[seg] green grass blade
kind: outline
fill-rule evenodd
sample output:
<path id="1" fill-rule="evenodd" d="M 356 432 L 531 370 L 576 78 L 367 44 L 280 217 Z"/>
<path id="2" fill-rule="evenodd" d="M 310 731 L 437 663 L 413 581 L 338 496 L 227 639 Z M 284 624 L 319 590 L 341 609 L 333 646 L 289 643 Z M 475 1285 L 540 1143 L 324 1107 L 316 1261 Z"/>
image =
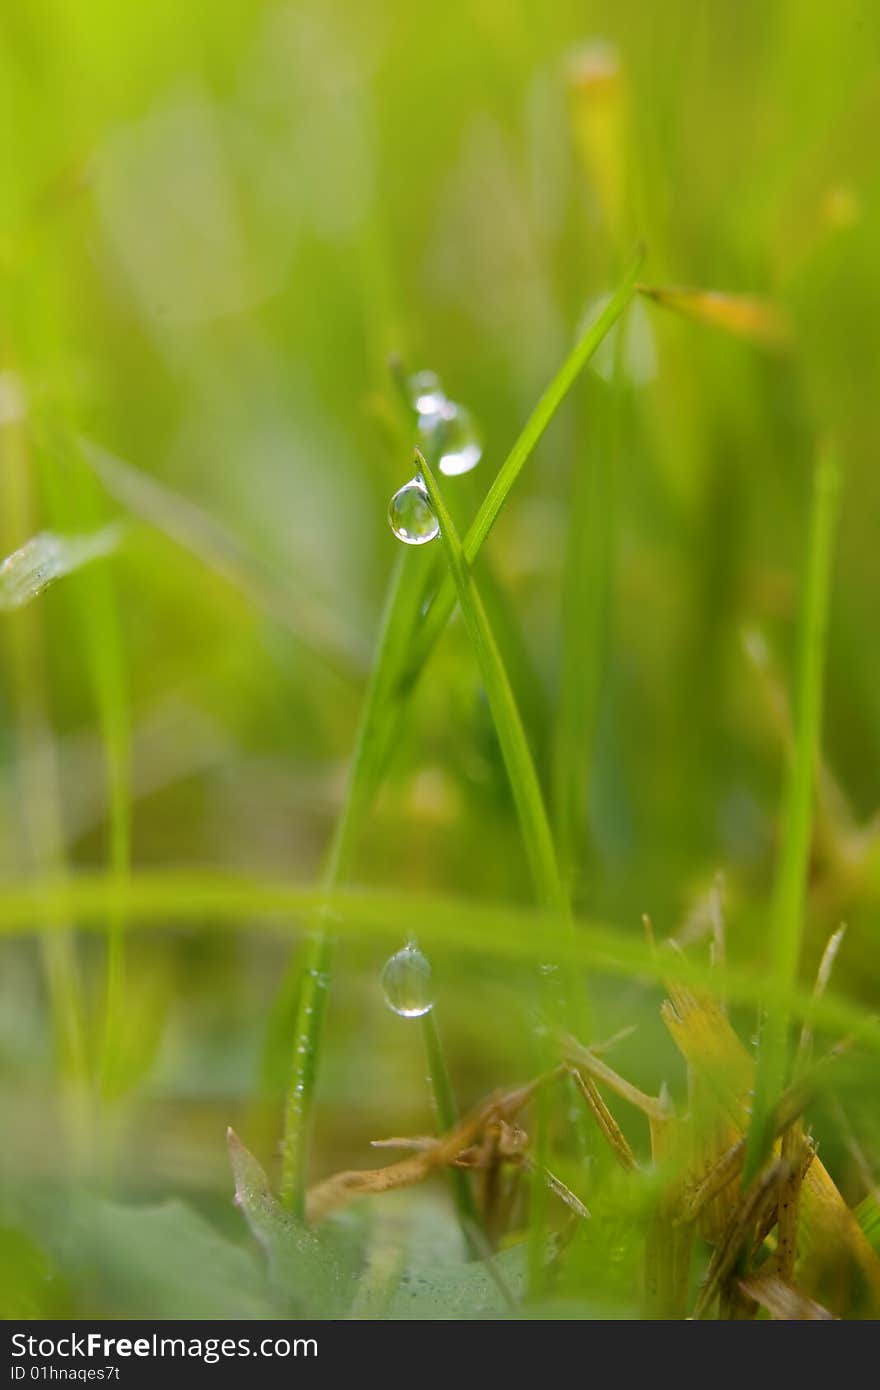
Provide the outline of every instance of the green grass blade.
<path id="1" fill-rule="evenodd" d="M 521 471 L 580 373 L 612 328 L 632 298 L 645 253 L 641 247 L 612 297 L 594 322 L 585 331 L 545 391 L 500 469 L 463 541 L 462 547 L 467 564 L 473 564 Z M 427 616 L 407 671 L 408 679 L 415 680 L 440 633 L 444 628 L 455 606 L 456 592 L 453 580 L 450 576 L 441 585 Z"/>
<path id="2" fill-rule="evenodd" d="M 867 1238 L 873 1249 L 880 1253 L 880 1200 L 875 1192 L 870 1192 L 855 1209 L 854 1214 L 860 1228 Z"/>
<path id="3" fill-rule="evenodd" d="M 331 893 L 319 885 L 193 868 L 188 870 L 136 871 L 122 883 L 106 872 L 40 878 L 24 882 L 5 882 L 0 897 L 0 938 L 31 933 L 64 934 L 63 922 L 75 923 L 81 929 L 102 929 L 111 911 L 123 911 L 130 928 L 174 931 L 186 925 L 195 931 L 261 930 L 289 943 L 301 931 L 294 924 L 324 908 L 333 913 L 335 933 L 368 938 L 392 951 L 411 932 L 413 921 L 419 921 L 419 941 L 428 953 L 436 945 L 480 959 L 537 965 L 546 959 L 546 943 L 540 931 L 552 914 L 526 906 L 338 887 Z M 715 965 L 684 953 L 653 950 L 639 933 L 577 916 L 572 934 L 559 932 L 555 944 L 561 962 L 628 980 L 677 981 L 742 1006 L 774 1005 L 832 1036 L 849 1034 L 880 1054 L 880 1024 L 869 1008 L 830 992 L 816 998 L 813 989 L 794 985 L 779 991 L 747 966 Z"/>
<path id="4" fill-rule="evenodd" d="M 562 880 L 546 808 L 522 720 L 497 643 L 455 527 L 432 470 L 418 450 L 415 455 L 440 526 L 440 535 L 462 612 L 477 659 L 508 776 L 538 902 L 564 932 L 572 932 L 568 895 Z M 577 1034 L 584 1034 L 583 991 L 579 989 L 574 970 L 566 964 L 560 992 L 551 977 L 544 977 L 546 1000 L 557 1023 L 562 1022 Z M 539 1246 L 543 1242 L 542 1201 L 538 1202 L 531 1237 Z M 585 1125 L 581 1114 L 575 1129 L 579 1146 L 586 1153 Z M 550 1048 L 543 1065 L 551 1065 L 555 1059 Z M 551 962 L 557 952 L 552 948 L 547 952 Z"/>
<path id="5" fill-rule="evenodd" d="M 131 514 L 155 528 L 248 598 L 257 609 L 286 630 L 304 649 L 349 684 L 361 678 L 368 662 L 368 652 L 361 639 L 316 596 L 309 594 L 304 583 L 291 584 L 290 579 L 242 543 L 228 527 L 191 500 L 136 466 L 119 458 L 82 435 L 77 440 L 83 458 L 108 494 Z"/>
<path id="6" fill-rule="evenodd" d="M 429 1078 L 437 1119 L 437 1130 L 441 1134 L 451 1131 L 458 1122 L 459 1114 L 433 1007 L 420 1020 Z M 465 1244 L 474 1258 L 480 1255 L 474 1234 L 483 1228 L 473 1195 L 469 1174 L 460 1168 L 451 1168 L 449 1176 L 453 1199 Z"/>
<path id="7" fill-rule="evenodd" d="M 328 892 L 348 877 L 361 828 L 385 765 L 389 724 L 381 718 L 384 706 L 419 614 L 426 565 L 420 554 L 407 551 L 398 559 L 389 589 L 379 637 L 377 656 L 369 681 L 355 745 L 346 795 L 325 863 L 322 884 Z M 327 914 L 322 912 L 318 931 L 309 942 L 304 967 L 295 959 L 281 988 L 276 1009 L 277 1025 L 270 1027 L 270 1045 L 278 1036 L 289 1013 L 291 997 L 296 998 L 293 1030 L 293 1069 L 286 1100 L 282 1144 L 281 1199 L 299 1215 L 304 1209 L 308 1144 L 320 1042 L 335 951 L 332 931 L 328 929 Z"/>
<path id="8" fill-rule="evenodd" d="M 439 520 L 441 538 L 457 596 L 479 667 L 502 752 L 521 828 L 524 845 L 538 902 L 552 912 L 566 913 L 567 904 L 544 800 L 516 702 L 498 648 L 461 542 L 430 466 L 416 450 L 417 465 L 424 478 L 431 504 Z"/>
<path id="9" fill-rule="evenodd" d="M 597 380 L 588 398 L 595 415 L 589 460 L 576 462 L 572 479 L 561 610 L 561 656 L 557 718 L 554 732 L 553 823 L 562 874 L 571 891 L 584 838 L 590 772 L 608 640 L 614 549 L 614 494 L 624 389 L 619 363 L 623 333 L 618 338 L 617 362 L 611 387 Z"/>
<path id="10" fill-rule="evenodd" d="M 0 612 L 14 610 L 34 600 L 59 580 L 111 554 L 118 546 L 124 535 L 124 527 L 113 523 L 87 534 L 69 535 L 42 530 L 0 563 Z"/>
<path id="11" fill-rule="evenodd" d="M 347 794 L 328 857 L 324 880 L 327 888 L 343 881 L 349 870 L 363 819 L 384 770 L 385 760 L 408 696 L 455 604 L 455 589 L 450 578 L 443 581 L 425 620 L 420 615 L 422 584 L 402 587 L 404 574 L 424 574 L 424 569 L 413 570 L 420 557 L 406 557 L 401 563 L 387 601 L 377 657 L 373 667 L 358 732 Z M 312 941 L 296 1003 L 293 1074 L 287 1098 L 282 1146 L 282 1199 L 295 1210 L 302 1210 L 305 1186 L 306 1153 L 320 1039 L 333 960 L 332 940 L 323 929 Z M 595 322 L 586 330 L 546 390 L 497 475 L 464 541 L 466 563 L 472 564 L 523 467 L 577 377 L 631 299 L 644 254 L 641 248 L 614 295 Z M 545 813 L 544 828 L 532 827 L 538 838 L 530 841 L 544 865 L 534 870 L 557 904 L 565 900 Z M 279 994 L 277 1017 L 288 1017 L 295 983 L 289 974 Z"/>
<path id="12" fill-rule="evenodd" d="M 838 464 L 833 450 L 827 445 L 820 452 L 815 471 L 799 641 L 795 744 L 787 771 L 783 808 L 783 835 L 771 909 L 771 979 L 779 999 L 786 998 L 796 980 L 800 951 L 819 744 L 821 729 L 823 669 L 838 488 Z M 747 1183 L 760 1165 L 770 1146 L 770 1113 L 784 1086 L 788 1069 L 790 1013 L 783 1003 L 767 1009 L 757 1062 L 753 1114 L 749 1134 L 743 1182 Z"/>
<path id="13" fill-rule="evenodd" d="M 33 870 L 56 877 L 66 869 L 56 746 L 52 736 L 46 637 L 38 604 L 4 616 L 1 639 L 8 671 L 5 697 L 9 703 L 10 734 L 20 784 L 16 813 L 21 824 L 28 862 Z M 61 1081 L 61 1099 L 74 1165 L 84 1158 L 89 1141 L 88 1068 L 84 998 L 76 943 L 67 921 L 46 917 L 40 943 Z M 35 530 L 36 502 L 33 483 L 33 461 L 30 436 L 20 424 L 0 429 L 0 551 L 14 553 Z"/>
<path id="14" fill-rule="evenodd" d="M 106 563 L 89 566 L 72 578 L 70 588 L 76 605 L 93 691 L 104 757 L 109 812 L 107 855 L 111 872 L 123 879 L 131 869 L 131 793 L 129 704 L 122 635 L 114 576 Z M 104 988 L 104 1019 L 98 1054 L 98 1081 L 105 1098 L 115 1097 L 125 1086 L 127 1061 L 122 1040 L 126 986 L 124 918 L 117 910 L 108 917 Z M 45 468 L 46 484 L 52 510 L 61 524 L 77 532 L 92 530 L 105 521 L 97 483 L 90 471 L 72 462 Z M 75 468 L 75 486 L 71 486 L 71 472 Z"/>

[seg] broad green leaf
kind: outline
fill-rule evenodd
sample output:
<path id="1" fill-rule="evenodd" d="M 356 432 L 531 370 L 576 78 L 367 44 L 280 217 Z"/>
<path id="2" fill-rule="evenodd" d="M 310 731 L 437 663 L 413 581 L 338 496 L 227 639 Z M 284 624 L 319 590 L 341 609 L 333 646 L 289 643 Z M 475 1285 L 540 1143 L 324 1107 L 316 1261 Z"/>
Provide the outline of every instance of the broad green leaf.
<path id="1" fill-rule="evenodd" d="M 98 1309 L 103 1317 L 167 1319 L 258 1319 L 273 1316 L 265 1278 L 254 1255 L 227 1240 L 193 1209 L 177 1200 L 142 1206 L 124 1205 L 83 1194 L 34 1203 L 32 1220 L 46 1249 L 76 1292 L 78 1315 L 90 1316 Z"/>
<path id="2" fill-rule="evenodd" d="M 500 1319 L 512 1315 L 499 1285 L 499 1279 L 516 1302 L 525 1295 L 527 1280 L 527 1253 L 524 1246 L 518 1246 L 492 1256 L 498 1278 L 494 1278 L 483 1261 L 467 1261 L 455 1266 L 415 1267 L 403 1273 L 398 1286 L 388 1305 L 386 1316 L 393 1320 L 467 1320 Z"/>
<path id="3" fill-rule="evenodd" d="M 353 1237 L 347 1242 L 344 1234 L 332 1229 L 310 1230 L 274 1197 L 266 1173 L 231 1128 L 228 1132 L 228 1143 L 235 1184 L 235 1200 L 267 1258 L 272 1296 L 279 1310 L 287 1316 L 337 1318 L 344 1316 L 352 1304 L 355 1288 L 354 1278 L 358 1257 Z"/>

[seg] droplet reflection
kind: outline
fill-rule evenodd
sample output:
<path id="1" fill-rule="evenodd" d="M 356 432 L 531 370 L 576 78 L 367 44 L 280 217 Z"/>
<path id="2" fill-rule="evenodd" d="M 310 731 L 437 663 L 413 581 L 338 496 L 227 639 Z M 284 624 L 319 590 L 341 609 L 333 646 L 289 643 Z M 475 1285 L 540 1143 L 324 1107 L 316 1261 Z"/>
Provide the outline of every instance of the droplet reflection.
<path id="1" fill-rule="evenodd" d="M 414 943 L 410 942 L 390 958 L 383 969 L 382 984 L 387 1006 L 399 1016 L 413 1018 L 427 1014 L 433 1006 L 431 967 L 427 958 Z"/>

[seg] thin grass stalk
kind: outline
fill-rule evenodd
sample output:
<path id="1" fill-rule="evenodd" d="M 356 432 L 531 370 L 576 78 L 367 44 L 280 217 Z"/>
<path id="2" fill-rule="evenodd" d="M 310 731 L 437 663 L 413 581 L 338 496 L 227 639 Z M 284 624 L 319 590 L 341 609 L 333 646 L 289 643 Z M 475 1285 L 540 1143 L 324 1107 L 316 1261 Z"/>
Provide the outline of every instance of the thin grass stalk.
<path id="1" fill-rule="evenodd" d="M 567 916 L 568 902 L 560 874 L 551 830 L 539 782 L 515 698 L 496 642 L 455 526 L 431 468 L 422 455 L 416 450 L 417 465 L 425 481 L 430 501 L 439 521 L 441 538 L 463 616 L 479 667 L 502 752 L 521 829 L 523 842 L 538 902 L 552 914 Z"/>
<path id="2" fill-rule="evenodd" d="M 41 872 L 58 879 L 65 871 L 58 772 L 48 706 L 44 640 L 39 611 L 30 609 L 6 617 L 11 706 L 13 710 L 21 802 L 20 815 L 27 838 L 31 863 Z M 84 1160 L 88 1139 L 88 1058 L 85 1036 L 85 1009 L 74 938 L 67 918 L 53 914 L 40 920 L 40 944 L 60 1074 L 62 1111 L 68 1135 L 68 1152 L 75 1169 Z M 13 422 L 0 427 L 0 513 L 4 554 L 12 551 L 34 532 L 31 462 L 23 423 Z"/>
<path id="3" fill-rule="evenodd" d="M 798 652 L 795 744 L 787 770 L 783 807 L 783 832 L 772 903 L 770 929 L 770 977 L 776 996 L 766 1011 L 756 1066 L 754 1102 L 743 1175 L 744 1188 L 752 1181 L 770 1150 L 773 1109 L 785 1086 L 789 1064 L 790 1011 L 787 1000 L 796 980 L 800 953 L 822 713 L 823 671 L 839 478 L 837 459 L 832 446 L 822 446 L 815 468 Z"/>
<path id="4" fill-rule="evenodd" d="M 440 534 L 458 600 L 479 667 L 508 776 L 538 902 L 550 914 L 550 920 L 570 936 L 572 929 L 569 900 L 562 880 L 543 796 L 516 701 L 491 627 L 455 527 L 431 467 L 416 450 L 418 465 L 440 526 Z M 541 1181 L 531 1183 L 529 1279 L 533 1296 L 540 1292 L 543 1280 L 544 1240 L 546 1197 Z M 552 994 L 549 1002 L 552 1013 L 563 1018 L 568 1027 L 577 1028 L 583 1012 L 574 971 L 570 967 L 565 970 L 561 1000 L 553 990 L 552 974 L 544 980 Z M 542 1173 L 545 1165 L 543 1156 L 548 1144 L 546 1104 L 538 1102 L 536 1120 L 537 1172 Z M 576 1126 L 583 1140 L 584 1116 L 578 1107 Z M 555 1059 L 544 1056 L 544 1066 Z"/>
<path id="5" fill-rule="evenodd" d="M 419 558 L 407 553 L 400 557 L 393 573 L 380 630 L 377 655 L 368 686 L 354 750 L 347 791 L 322 873 L 322 890 L 328 894 L 348 877 L 362 824 L 373 795 L 384 759 L 384 747 L 378 751 L 372 741 L 372 731 L 380 724 L 379 713 L 388 688 L 390 668 L 398 662 L 400 646 L 416 618 L 422 590 L 414 563 Z M 330 908 L 320 907 L 318 929 L 308 943 L 306 960 L 300 980 L 293 1031 L 294 1047 L 292 1077 L 286 1100 L 282 1149 L 281 1200 L 301 1218 L 304 1214 L 308 1140 L 317 1068 L 317 1059 L 335 953 L 335 934 L 332 929 Z"/>
<path id="6" fill-rule="evenodd" d="M 131 807 L 130 720 L 121 628 L 113 576 L 106 563 L 92 566 L 72 578 L 69 588 L 77 608 L 93 689 L 104 756 L 109 814 L 107 854 L 110 871 L 123 888 L 131 869 Z M 126 990 L 124 892 L 116 894 L 106 924 L 102 1029 L 98 1043 L 97 1082 L 104 1102 L 117 1098 L 125 1082 L 124 1029 Z M 44 469 L 49 504 L 63 529 L 84 533 L 100 525 L 102 518 L 94 475 L 84 467 L 75 476 L 57 444 L 52 451 L 66 462 Z M 108 1160 L 112 1147 L 109 1132 L 102 1137 Z"/>
<path id="7" fill-rule="evenodd" d="M 645 251 L 640 247 L 613 296 L 597 318 L 583 334 L 545 391 L 500 469 L 462 543 L 465 560 L 472 566 L 505 503 L 511 488 L 579 375 L 621 315 L 633 296 L 639 271 L 644 260 Z M 442 583 L 427 615 L 406 673 L 408 680 L 415 680 L 455 607 L 456 591 L 452 577 L 447 577 Z"/>
<path id="8" fill-rule="evenodd" d="M 615 482 L 625 397 L 621 361 L 625 333 L 623 321 L 619 326 L 612 382 L 592 381 L 582 411 L 589 405 L 596 413 L 590 460 L 578 461 L 573 471 L 563 582 L 561 651 L 558 708 L 554 743 L 553 824 L 562 875 L 572 893 L 578 866 L 578 850 L 583 846 L 593 750 L 607 655 L 614 554 L 615 512 Z"/>
<path id="9" fill-rule="evenodd" d="M 115 906 L 124 911 L 130 929 L 170 930 L 187 924 L 192 930 L 212 933 L 232 924 L 286 942 L 296 939 L 298 922 L 326 908 L 333 914 L 334 932 L 379 941 L 391 949 L 409 934 L 417 915 L 420 941 L 428 949 L 438 942 L 473 959 L 536 965 L 546 960 L 546 944 L 540 929 L 549 915 L 525 906 L 342 887 L 329 894 L 315 884 L 301 885 L 288 880 L 253 878 L 227 872 L 198 869 L 135 871 L 123 885 L 107 872 L 59 874 L 4 885 L 0 900 L 0 938 L 64 931 L 62 923 L 76 921 L 79 931 L 102 929 Z M 748 967 L 727 963 L 720 968 L 693 955 L 656 953 L 636 933 L 579 915 L 569 938 L 557 930 L 555 944 L 561 963 L 624 980 L 648 979 L 665 988 L 678 983 L 743 1008 L 781 1002 L 793 1018 L 838 1037 L 849 1036 L 880 1056 L 880 1023 L 870 1008 L 831 991 L 820 996 L 796 983 L 779 995 Z"/>
<path id="10" fill-rule="evenodd" d="M 420 1020 L 430 1085 L 436 1111 L 438 1132 L 444 1134 L 454 1129 L 459 1119 L 459 1112 L 433 1007 Z M 473 1258 L 481 1257 L 482 1251 L 478 1235 L 482 1230 L 482 1224 L 475 1202 L 469 1174 L 462 1169 L 453 1167 L 450 1171 L 450 1184 L 460 1226 L 467 1246 Z"/>
<path id="11" fill-rule="evenodd" d="M 443 582 L 426 618 L 419 623 L 418 634 L 399 591 L 405 566 L 401 561 L 389 592 L 377 657 L 370 680 L 358 732 L 346 799 L 328 856 L 322 883 L 329 889 L 346 877 L 362 821 L 382 774 L 384 760 L 408 696 L 455 606 L 455 591 L 450 579 Z M 282 1199 L 296 1214 L 304 1213 L 307 1149 L 319 1049 L 334 954 L 333 941 L 323 926 L 311 942 L 296 1008 L 292 1074 L 286 1100 L 282 1146 Z M 622 282 L 596 321 L 584 333 L 547 388 L 503 464 L 464 540 L 467 562 L 472 564 L 519 474 L 578 375 L 632 298 L 645 252 L 640 248 Z M 403 631 L 412 639 L 405 661 L 393 670 L 393 683 L 389 679 L 391 664 L 387 656 L 396 635 Z M 289 978 L 281 990 L 282 1001 L 290 996 Z"/>

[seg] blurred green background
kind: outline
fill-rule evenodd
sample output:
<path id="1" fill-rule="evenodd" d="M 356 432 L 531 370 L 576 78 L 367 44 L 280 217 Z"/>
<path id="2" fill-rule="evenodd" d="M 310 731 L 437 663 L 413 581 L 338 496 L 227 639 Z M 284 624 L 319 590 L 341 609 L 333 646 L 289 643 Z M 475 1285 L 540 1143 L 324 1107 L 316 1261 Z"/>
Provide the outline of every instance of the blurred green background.
<path id="1" fill-rule="evenodd" d="M 386 585 L 399 549 L 385 521 L 388 497 L 413 471 L 394 411 L 388 356 L 435 371 L 480 422 L 484 460 L 445 492 L 466 522 L 594 302 L 611 291 L 640 238 L 648 248 L 643 280 L 760 297 L 791 326 L 782 348 L 729 335 L 641 300 L 632 310 L 615 386 L 588 369 L 529 463 L 489 542 L 481 576 L 498 596 L 502 643 L 550 803 L 569 829 L 566 858 L 578 911 L 638 934 L 646 911 L 662 935 L 677 928 L 723 872 L 731 959 L 763 969 L 800 573 L 816 439 L 833 433 L 845 468 L 828 652 L 824 787 L 813 859 L 804 979 L 839 920 L 850 923 L 836 986 L 868 1007 L 877 1001 L 880 844 L 870 825 L 880 800 L 880 476 L 878 472 L 880 9 L 866 0 L 724 4 L 483 0 L 432 7 L 387 0 L 127 6 L 92 0 L 11 0 L 0 12 L 0 529 L 3 556 L 43 529 L 76 534 L 128 516 L 118 549 L 0 620 L 0 869 L 8 882 L 80 869 L 206 867 L 314 883 L 340 804 Z M 271 1168 L 278 1140 L 283 1074 L 262 1062 L 267 1018 L 295 937 L 254 924 L 197 931 L 164 918 L 131 934 L 114 1118 L 72 1140 L 61 1095 L 66 1062 L 48 1015 L 45 961 L 32 936 L 9 936 L 0 949 L 0 1163 L 5 1191 L 2 1287 L 10 1298 L 31 1266 L 34 1311 L 112 1306 L 75 1272 L 47 1285 L 45 1227 L 27 1217 L 23 1185 L 52 1187 L 75 1171 L 121 1200 L 182 1196 L 240 1240 L 222 1134 L 231 1121 Z M 455 619 L 416 694 L 358 859 L 356 881 L 395 893 L 529 904 L 531 896 L 510 795 L 464 628 Z M 431 1125 L 417 1031 L 384 1008 L 378 979 L 389 944 L 350 935 L 343 946 L 323 1055 L 314 1171 L 370 1163 L 369 1138 Z M 534 1062 L 520 977 L 508 964 L 435 953 L 438 1018 L 462 1102 L 525 1076 Z M 684 1081 L 649 984 L 607 980 L 593 986 L 597 1036 L 637 1023 L 614 1063 L 647 1090 Z M 48 952 L 65 983 L 73 962 L 92 1047 L 101 1007 L 104 949 L 95 932 Z M 577 705 L 575 786 L 559 762 L 559 678 L 578 632 L 592 654 Z M 829 1127 L 824 1154 L 850 1201 L 864 1193 L 840 1132 Z M 870 1155 L 877 1125 L 868 1098 L 852 1121 Z M 127 1310 L 154 1306 L 136 1289 Z"/>

